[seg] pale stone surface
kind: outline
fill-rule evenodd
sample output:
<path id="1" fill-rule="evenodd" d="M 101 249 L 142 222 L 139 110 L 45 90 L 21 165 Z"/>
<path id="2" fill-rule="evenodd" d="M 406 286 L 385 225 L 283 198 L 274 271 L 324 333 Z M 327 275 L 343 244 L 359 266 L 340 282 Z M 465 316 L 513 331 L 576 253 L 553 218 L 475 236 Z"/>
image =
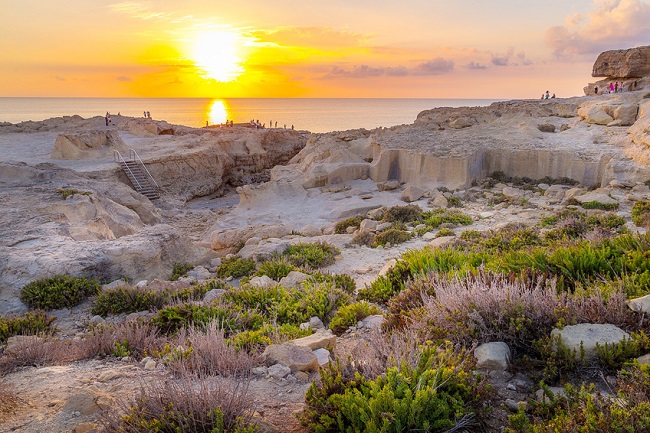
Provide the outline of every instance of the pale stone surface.
<path id="1" fill-rule="evenodd" d="M 637 362 L 640 364 L 650 364 L 650 354 L 646 354 L 637 358 Z"/>
<path id="2" fill-rule="evenodd" d="M 278 283 L 269 277 L 265 275 L 258 277 L 253 277 L 249 280 L 249 284 L 253 287 L 265 288 L 266 289 L 273 287 L 278 284 Z"/>
<path id="3" fill-rule="evenodd" d="M 278 363 L 271 366 L 267 368 L 267 374 L 271 377 L 277 380 L 283 379 L 291 373 L 291 368 Z"/>
<path id="4" fill-rule="evenodd" d="M 579 324 L 577 325 L 567 326 L 562 329 L 554 329 L 551 333 L 552 337 L 559 337 L 560 342 L 571 351 L 575 350 L 577 358 L 580 356 L 581 348 L 581 343 L 585 353 L 585 357 L 589 359 L 596 357 L 596 345 L 604 346 L 606 344 L 616 344 L 625 338 L 629 340 L 629 334 L 614 325 L 608 324 Z"/>
<path id="5" fill-rule="evenodd" d="M 361 223 L 359 229 L 361 232 L 366 231 L 374 231 L 376 230 L 378 225 L 379 225 L 379 221 L 374 220 L 370 219 L 364 219 Z"/>
<path id="6" fill-rule="evenodd" d="M 503 342 L 491 342 L 482 344 L 474 350 L 474 355 L 477 360 L 477 367 L 480 368 L 490 370 L 507 370 L 511 357 L 511 353 L 507 344 Z"/>
<path id="7" fill-rule="evenodd" d="M 208 304 L 213 302 L 222 296 L 226 293 L 226 289 L 212 289 L 205 294 L 202 300 L 204 303 Z"/>
<path id="8" fill-rule="evenodd" d="M 647 295 L 639 298 L 629 299 L 631 300 L 627 301 L 627 305 L 634 311 L 646 313 L 650 313 L 650 295 Z"/>
<path id="9" fill-rule="evenodd" d="M 507 199 L 511 200 L 520 199 L 522 198 L 524 194 L 522 190 L 518 188 L 510 187 L 507 187 L 503 188 L 502 193 Z"/>
<path id="10" fill-rule="evenodd" d="M 310 276 L 306 274 L 299 271 L 291 271 L 288 275 L 280 280 L 279 284 L 285 287 L 297 287 L 306 279 Z"/>
<path id="11" fill-rule="evenodd" d="M 456 236 L 443 236 L 433 239 L 428 245 L 432 248 L 443 248 L 448 245 L 452 243 L 456 240 Z"/>
<path id="12" fill-rule="evenodd" d="M 316 355 L 319 365 L 322 366 L 327 365 L 331 360 L 330 354 L 329 350 L 328 350 L 324 348 L 315 349 L 313 353 Z"/>
<path id="13" fill-rule="evenodd" d="M 429 200 L 428 204 L 432 207 L 437 208 L 446 208 L 448 205 L 448 200 L 444 195 L 440 194 Z"/>
<path id="14" fill-rule="evenodd" d="M 95 414 L 101 410 L 109 407 L 113 403 L 113 398 L 109 395 L 96 390 L 86 389 L 78 389 L 77 391 L 68 397 L 63 407 L 63 411 L 78 412 L 84 416 Z"/>
<path id="15" fill-rule="evenodd" d="M 382 315 L 370 315 L 372 316 L 368 316 L 361 321 L 362 325 L 363 328 L 370 329 L 379 329 L 384 322 L 386 318 Z"/>
<path id="16" fill-rule="evenodd" d="M 544 195 L 547 199 L 548 198 L 550 203 L 560 203 L 564 198 L 565 194 L 567 190 L 571 189 L 571 187 L 564 185 L 551 185 L 545 190 Z"/>
<path id="17" fill-rule="evenodd" d="M 582 204 L 592 202 L 596 202 L 601 203 L 607 205 L 613 205 L 618 204 L 618 201 L 607 194 L 603 192 L 596 191 L 592 191 L 585 194 L 574 196 L 575 200 Z"/>
<path id="18" fill-rule="evenodd" d="M 424 196 L 426 192 L 425 190 L 415 185 L 409 185 L 403 190 L 401 197 L 402 200 L 409 203 L 418 200 Z"/>
<path id="19" fill-rule="evenodd" d="M 650 46 L 644 46 L 635 48 L 619 50 L 612 50 L 601 53 L 596 60 L 593 66 L 592 77 L 599 77 L 624 78 L 632 78 L 650 76 Z"/>
<path id="20" fill-rule="evenodd" d="M 278 363 L 288 367 L 293 371 L 316 371 L 319 366 L 317 357 L 309 347 L 298 346 L 292 343 L 286 343 L 279 345 L 275 344 L 267 346 L 261 356 L 266 360 L 267 365 L 272 365 Z"/>
<path id="21" fill-rule="evenodd" d="M 401 185 L 400 181 L 394 180 L 389 180 L 389 181 L 377 183 L 377 187 L 379 191 L 389 191 L 394 190 L 400 187 Z"/>
<path id="22" fill-rule="evenodd" d="M 313 350 L 321 348 L 328 348 L 335 349 L 336 347 L 337 337 L 329 330 L 320 329 L 313 334 L 308 336 L 292 340 L 291 342 L 296 345 L 302 347 L 307 347 Z"/>
<path id="23" fill-rule="evenodd" d="M 50 156 L 52 159 L 63 160 L 77 160 L 89 158 L 108 157 L 112 158 L 114 150 L 120 152 L 126 157 L 127 147 L 120 137 L 117 131 L 113 130 L 107 131 L 92 131 L 77 133 L 72 133 L 60 134 L 57 138 Z"/>
<path id="24" fill-rule="evenodd" d="M 611 123 L 614 119 L 611 115 L 606 112 L 604 106 L 601 104 L 586 104 L 578 110 L 578 114 L 589 123 L 593 124 L 604 125 Z"/>
<path id="25" fill-rule="evenodd" d="M 393 258 L 388 261 L 383 265 L 378 274 L 380 276 L 382 276 L 386 274 L 397 262 L 397 260 Z"/>

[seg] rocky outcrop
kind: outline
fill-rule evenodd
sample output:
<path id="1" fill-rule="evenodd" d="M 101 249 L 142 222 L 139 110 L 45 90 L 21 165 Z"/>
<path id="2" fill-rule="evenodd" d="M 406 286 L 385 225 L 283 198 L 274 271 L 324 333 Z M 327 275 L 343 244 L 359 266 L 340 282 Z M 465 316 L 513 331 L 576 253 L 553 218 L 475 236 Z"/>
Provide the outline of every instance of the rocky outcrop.
<path id="1" fill-rule="evenodd" d="M 620 343 L 624 339 L 630 339 L 629 334 L 612 324 L 591 324 L 585 323 L 565 327 L 561 329 L 554 329 L 550 334 L 554 338 L 567 349 L 573 352 L 578 359 L 584 353 L 585 359 L 594 359 L 597 355 L 597 346 L 611 345 Z"/>
<path id="2" fill-rule="evenodd" d="M 60 134 L 57 138 L 50 156 L 53 159 L 69 159 L 74 160 L 90 158 L 95 158 L 112 157 L 115 150 L 122 152 L 127 151 L 127 147 L 120 137 L 117 131 L 113 130 L 105 130 L 103 131 L 91 131 L 85 132 Z"/>
<path id="3" fill-rule="evenodd" d="M 592 75 L 594 77 L 625 78 L 637 78 L 650 76 L 650 46 L 644 46 L 635 48 L 620 50 L 613 50 L 604 52 L 599 55 L 594 63 Z"/>

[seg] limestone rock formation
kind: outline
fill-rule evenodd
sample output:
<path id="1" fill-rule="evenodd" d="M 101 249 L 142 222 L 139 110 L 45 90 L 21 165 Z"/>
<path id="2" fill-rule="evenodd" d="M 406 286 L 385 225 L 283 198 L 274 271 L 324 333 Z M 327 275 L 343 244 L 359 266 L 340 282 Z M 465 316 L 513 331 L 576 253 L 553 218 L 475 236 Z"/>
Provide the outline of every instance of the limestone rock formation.
<path id="1" fill-rule="evenodd" d="M 69 159 L 74 160 L 90 158 L 104 158 L 113 156 L 113 151 L 126 152 L 127 147 L 120 137 L 117 131 L 113 130 L 100 130 L 75 133 L 63 133 L 58 136 L 50 155 L 51 159 Z"/>
<path id="2" fill-rule="evenodd" d="M 612 50 L 601 53 L 597 58 L 594 64 L 592 75 L 594 77 L 627 78 L 637 78 L 650 76 L 650 46 L 644 46 L 640 47 L 620 50 Z"/>

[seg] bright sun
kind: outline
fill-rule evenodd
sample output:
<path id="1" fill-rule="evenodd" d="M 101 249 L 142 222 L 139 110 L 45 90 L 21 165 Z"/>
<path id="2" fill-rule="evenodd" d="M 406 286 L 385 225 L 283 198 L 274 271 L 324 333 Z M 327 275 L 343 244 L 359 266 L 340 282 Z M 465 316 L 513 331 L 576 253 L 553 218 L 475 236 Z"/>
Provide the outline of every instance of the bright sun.
<path id="1" fill-rule="evenodd" d="M 232 81 L 244 72 L 239 54 L 239 48 L 241 44 L 241 37 L 236 33 L 225 31 L 206 31 L 198 35 L 194 44 L 194 48 L 193 59 L 199 68 L 203 70 L 204 76 L 222 82 Z"/>

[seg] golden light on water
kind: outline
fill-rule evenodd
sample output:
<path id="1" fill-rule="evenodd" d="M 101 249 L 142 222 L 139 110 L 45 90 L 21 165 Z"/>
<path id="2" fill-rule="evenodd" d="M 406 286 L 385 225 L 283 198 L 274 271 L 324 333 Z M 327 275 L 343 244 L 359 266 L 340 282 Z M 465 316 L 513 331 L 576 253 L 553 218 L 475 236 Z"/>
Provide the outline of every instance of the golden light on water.
<path id="1" fill-rule="evenodd" d="M 233 120 L 229 115 L 228 107 L 225 101 L 220 99 L 216 99 L 212 101 L 209 107 L 207 116 L 210 124 L 215 125 L 223 124 L 227 121 Z"/>

